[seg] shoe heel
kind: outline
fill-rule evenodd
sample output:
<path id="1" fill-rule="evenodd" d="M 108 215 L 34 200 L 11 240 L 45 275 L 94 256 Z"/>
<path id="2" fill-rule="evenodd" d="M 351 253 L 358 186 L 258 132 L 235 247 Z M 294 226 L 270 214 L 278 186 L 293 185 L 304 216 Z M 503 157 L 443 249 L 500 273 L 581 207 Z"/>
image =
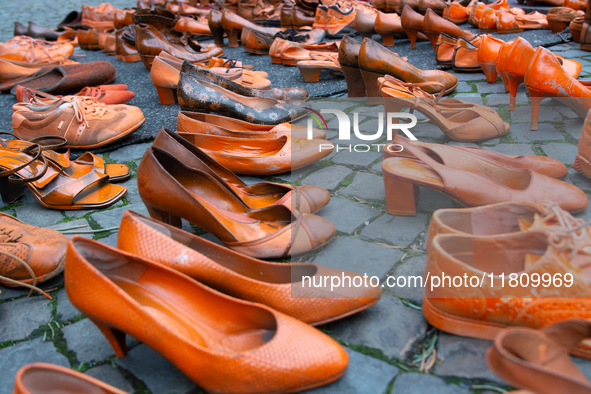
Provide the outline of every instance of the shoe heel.
<path id="1" fill-rule="evenodd" d="M 419 198 L 419 187 L 415 184 L 408 182 L 399 180 L 394 178 L 384 171 L 384 181 L 386 196 L 386 210 L 389 214 L 401 216 L 416 216 L 416 204 Z"/>
<path id="2" fill-rule="evenodd" d="M 589 178 L 591 178 L 591 163 L 586 159 L 579 155 L 577 155 L 574 162 L 573 167 L 577 172 L 584 175 Z"/>
<path id="3" fill-rule="evenodd" d="M 24 194 L 25 190 L 24 184 L 20 184 L 10 183 L 8 180 L 8 176 L 0 178 L 0 195 L 2 200 L 5 204 L 9 204 L 14 202 L 20 197 Z"/>
<path id="4" fill-rule="evenodd" d="M 360 36 L 361 34 L 362 39 L 365 38 L 372 39 L 373 35 L 372 33 L 366 32 L 359 32 Z"/>
<path id="5" fill-rule="evenodd" d="M 182 228 L 182 219 L 179 217 L 163 211 L 148 205 L 149 204 L 145 204 L 151 218 L 173 226 L 178 228 Z"/>
<path id="6" fill-rule="evenodd" d="M 402 112 L 402 109 L 405 108 L 404 106 L 391 97 L 383 97 L 384 108 L 386 116 L 389 116 L 389 114 Z M 392 117 L 391 123 L 396 124 L 400 123 L 399 118 L 395 117 Z M 398 130 L 393 130 L 392 139 L 398 134 Z"/>
<path id="7" fill-rule="evenodd" d="M 341 65 L 341 69 L 344 75 L 346 81 L 348 92 L 348 97 L 366 97 L 366 90 L 365 83 L 360 70 L 357 68 Z"/>
<path id="8" fill-rule="evenodd" d="M 548 96 L 542 92 L 537 90 L 528 88 L 526 88 L 530 96 L 531 101 L 532 115 L 531 119 L 530 130 L 537 130 L 538 126 L 539 109 L 541 104 L 542 100 Z"/>
<path id="9" fill-rule="evenodd" d="M 385 46 L 395 46 L 394 35 L 395 34 L 380 34 L 380 35 L 382 39 L 384 47 Z M 414 45 L 413 48 L 414 50 Z"/>
<path id="10" fill-rule="evenodd" d="M 439 37 L 440 33 L 436 32 L 429 32 L 423 31 L 423 32 L 427 37 L 429 41 L 430 41 L 434 51 L 436 51 L 437 41 Z"/>
<path id="11" fill-rule="evenodd" d="M 223 28 L 218 28 L 220 27 L 215 28 L 210 26 L 210 30 L 213 36 L 215 45 L 219 47 L 224 47 L 224 41 L 223 36 L 224 38 L 224 32 Z"/>
<path id="12" fill-rule="evenodd" d="M 238 42 L 239 34 L 242 32 L 236 29 L 224 29 L 228 37 L 228 47 L 230 48 L 234 48 L 239 46 Z"/>
<path id="13" fill-rule="evenodd" d="M 509 110 L 514 112 L 516 101 L 516 96 L 519 85 L 524 82 L 524 77 L 518 76 L 514 74 L 510 73 L 506 73 L 507 78 L 509 87 L 510 99 Z"/>
<path id="14" fill-rule="evenodd" d="M 283 64 L 283 61 L 281 57 L 279 56 L 280 57 L 271 56 L 271 60 L 273 64 Z"/>
<path id="15" fill-rule="evenodd" d="M 419 29 L 409 28 L 404 28 L 403 26 L 403 29 L 409 39 L 409 40 L 411 44 L 411 48 L 415 51 L 416 47 L 417 36 L 420 31 Z"/>
<path id="16" fill-rule="evenodd" d="M 140 57 L 146 68 L 147 68 L 150 72 L 152 64 L 155 57 L 156 56 L 151 56 L 141 55 L 140 53 Z"/>
<path id="17" fill-rule="evenodd" d="M 322 68 L 299 68 L 299 70 L 305 82 L 309 83 L 318 82 L 320 74 L 321 74 Z"/>
<path id="18" fill-rule="evenodd" d="M 177 93 L 176 89 L 159 87 L 156 86 L 157 93 L 161 104 L 164 105 L 169 105 L 173 104 L 178 103 Z"/>
<path id="19" fill-rule="evenodd" d="M 378 83 L 378 78 L 385 76 L 382 74 L 376 73 L 363 70 L 360 70 L 364 81 L 367 97 L 367 105 L 379 105 L 383 103 L 383 99 Z"/>
<path id="20" fill-rule="evenodd" d="M 481 67 L 486 77 L 487 83 L 495 83 L 497 80 L 497 76 L 496 65 L 492 64 L 481 64 Z"/>
<path id="21" fill-rule="evenodd" d="M 126 334 L 119 330 L 108 326 L 103 323 L 93 319 L 88 318 L 93 322 L 106 338 L 112 347 L 117 357 L 125 357 L 128 352 L 125 338 Z"/>

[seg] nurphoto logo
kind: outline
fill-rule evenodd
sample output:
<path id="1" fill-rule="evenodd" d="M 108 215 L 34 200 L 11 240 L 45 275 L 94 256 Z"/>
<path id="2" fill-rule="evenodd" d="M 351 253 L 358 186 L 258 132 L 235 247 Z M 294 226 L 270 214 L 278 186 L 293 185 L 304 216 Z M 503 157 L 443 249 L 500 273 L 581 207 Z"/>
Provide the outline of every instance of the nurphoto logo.
<path id="1" fill-rule="evenodd" d="M 381 112 L 378 115 L 378 130 L 373 134 L 361 134 L 359 127 L 359 114 L 353 111 L 353 132 L 358 139 L 365 141 L 378 141 L 383 138 L 384 130 L 384 123 L 386 123 L 386 136 L 388 141 L 392 141 L 395 130 L 402 132 L 411 140 L 418 140 L 409 130 L 417 124 L 417 119 L 414 114 L 399 112 L 385 114 Z M 351 121 L 348 115 L 344 111 L 333 109 L 321 109 L 320 112 L 310 109 L 307 125 L 307 139 L 313 139 L 313 120 L 315 120 L 320 129 L 324 130 L 328 129 L 327 123 L 322 114 L 332 114 L 336 116 L 338 124 L 339 135 L 338 139 L 342 141 L 351 140 Z M 340 144 L 321 144 L 319 147 L 320 151 L 337 148 L 337 151 L 345 150 L 357 152 L 369 152 L 374 146 L 379 153 L 385 144 L 371 144 L 357 144 L 348 146 Z M 391 152 L 401 152 L 404 148 L 398 144 L 388 144 L 385 149 Z M 407 118 L 408 122 L 400 121 Z"/>

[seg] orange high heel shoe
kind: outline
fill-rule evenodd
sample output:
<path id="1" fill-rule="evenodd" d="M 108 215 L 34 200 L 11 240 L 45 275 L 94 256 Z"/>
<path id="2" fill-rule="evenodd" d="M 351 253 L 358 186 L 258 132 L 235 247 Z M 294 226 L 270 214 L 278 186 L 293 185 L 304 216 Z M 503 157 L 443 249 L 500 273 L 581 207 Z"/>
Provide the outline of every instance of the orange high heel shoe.
<path id="1" fill-rule="evenodd" d="M 497 79 L 496 60 L 498 56 L 501 45 L 505 42 L 490 35 L 483 35 L 479 47 L 478 46 L 477 60 L 485 75 L 488 83 L 495 83 Z"/>
<path id="2" fill-rule="evenodd" d="M 534 49 L 529 42 L 521 37 L 517 37 L 511 45 L 504 61 L 504 68 L 509 88 L 510 96 L 510 103 L 509 110 L 515 110 L 516 97 L 518 86 L 523 83 L 526 70 L 534 53 Z M 579 62 L 568 59 L 557 57 L 561 63 L 566 72 L 572 75 L 576 78 L 580 73 L 582 66 Z"/>
<path id="3" fill-rule="evenodd" d="M 475 36 L 471 32 L 463 30 L 453 23 L 440 17 L 433 11 L 430 8 L 425 15 L 423 23 L 423 31 L 431 43 L 435 52 L 438 38 L 441 33 L 445 33 L 452 37 L 457 38 L 461 37 L 469 41 L 471 41 Z"/>
<path id="4" fill-rule="evenodd" d="M 591 107 L 591 91 L 588 87 L 591 83 L 589 82 L 578 81 L 572 74 L 567 71 L 565 66 L 558 57 L 548 50 L 542 47 L 537 47 L 525 72 L 524 81 L 525 86 L 530 96 L 532 104 L 532 111 L 531 130 L 537 130 L 538 119 L 540 103 L 545 98 L 551 97 L 562 102 L 574 111 L 579 117 L 584 118 Z"/>
<path id="5" fill-rule="evenodd" d="M 348 354 L 336 341 L 315 328 L 264 305 L 234 298 L 216 291 L 173 269 L 82 237 L 73 237 L 68 247 L 65 276 L 67 294 L 73 305 L 90 319 L 107 339 L 119 358 L 127 355 L 126 334 L 136 338 L 165 357 L 198 386 L 211 393 L 245 394 L 282 393 L 299 392 L 327 384 L 339 378 L 345 373 L 348 362 Z"/>

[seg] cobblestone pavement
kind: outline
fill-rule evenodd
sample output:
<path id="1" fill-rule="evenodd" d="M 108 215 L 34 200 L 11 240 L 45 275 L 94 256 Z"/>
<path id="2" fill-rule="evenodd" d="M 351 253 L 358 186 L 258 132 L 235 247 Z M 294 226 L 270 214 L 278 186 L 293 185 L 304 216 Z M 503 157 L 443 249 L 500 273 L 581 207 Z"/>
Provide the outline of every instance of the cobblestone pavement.
<path id="1" fill-rule="evenodd" d="M 490 342 L 445 334 L 430 327 L 422 316 L 419 290 L 396 291 L 385 290 L 384 298 L 369 310 L 320 328 L 344 344 L 351 357 L 347 374 L 337 382 L 312 391 L 316 393 L 377 393 L 408 394 L 429 392 L 451 394 L 495 392 L 499 388 L 510 388 L 488 369 L 484 361 L 484 354 Z M 127 357 L 118 359 L 98 329 L 69 303 L 61 276 L 42 286 L 54 296 L 53 302 L 37 295 L 27 298 L 26 291 L 1 287 L 0 299 L 0 394 L 12 393 L 12 381 L 18 368 L 30 362 L 43 361 L 71 367 L 107 382 L 127 392 L 163 394 L 201 392 L 194 384 L 156 352 L 132 339 L 128 341 L 131 349 Z M 425 265 L 425 236 L 430 216 L 435 209 L 455 206 L 451 199 L 423 188 L 416 217 L 395 217 L 385 213 L 383 181 L 380 170 L 381 154 L 374 152 L 354 153 L 344 150 L 293 174 L 268 178 L 276 181 L 323 186 L 330 190 L 333 199 L 319 214 L 334 222 L 338 236 L 319 253 L 298 259 L 382 277 L 386 275 L 421 275 Z M 531 109 L 522 85 L 515 112 L 508 112 L 509 95 L 505 93 L 501 83 L 486 84 L 483 74 L 457 74 L 460 81 L 454 97 L 493 106 L 512 127 L 509 135 L 477 145 L 503 154 L 534 154 L 555 157 L 569 166 L 567 180 L 591 194 L 591 182 L 571 169 L 583 123 L 570 109 L 550 100 L 544 101 L 538 131 L 529 131 Z M 62 228 L 84 224 L 95 230 L 117 227 L 124 211 L 128 209 L 147 214 L 138 192 L 134 172 L 134 177 L 122 184 L 129 189 L 125 199 L 111 208 L 98 211 L 57 211 L 44 209 L 28 192 L 23 199 L 0 209 L 32 225 Z M 316 103 L 315 108 L 330 108 L 360 112 L 360 129 L 369 133 L 376 131 L 381 106 L 368 107 L 364 101 L 342 97 L 330 103 Z M 151 144 L 145 143 L 125 147 L 102 155 L 107 163 L 125 163 L 135 171 L 144 152 Z M 10 38 L 13 20 L 28 21 L 31 10 L 7 2 L 0 28 L 3 40 Z M 583 79 L 591 76 L 591 53 L 579 51 L 576 45 L 564 44 L 551 49 L 566 57 L 576 59 L 583 63 Z M 420 140 L 452 144 L 435 125 L 421 124 L 412 131 Z M 35 2 L 38 22 L 53 26 L 62 19 L 54 17 L 54 2 Z M 436 363 L 427 375 L 419 372 L 423 349 L 436 349 Z M 117 231 L 95 233 L 94 238 L 110 245 L 116 245 Z M 328 114 L 328 137 L 338 145 L 335 120 Z M 576 358 L 577 365 L 591 379 L 591 362 Z M 61 1 L 60 8 L 68 12 L 75 1 Z M 591 216 L 589 209 L 575 216 L 589 220 Z M 185 230 L 193 232 L 199 231 L 184 222 Z M 128 1 L 115 1 L 116 6 L 130 5 Z M 254 177 L 245 177 L 248 182 L 259 181 Z M 344 145 L 364 142 L 354 139 Z M 100 1 L 85 1 L 94 5 Z"/>

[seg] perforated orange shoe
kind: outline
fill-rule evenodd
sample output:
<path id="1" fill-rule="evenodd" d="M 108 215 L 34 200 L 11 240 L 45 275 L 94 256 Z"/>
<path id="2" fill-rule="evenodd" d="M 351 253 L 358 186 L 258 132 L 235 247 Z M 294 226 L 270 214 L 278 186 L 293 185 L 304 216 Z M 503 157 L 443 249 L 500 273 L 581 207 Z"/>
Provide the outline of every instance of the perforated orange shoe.
<path id="1" fill-rule="evenodd" d="M 165 266 L 81 237 L 73 237 L 68 247 L 65 278 L 68 297 L 74 306 L 87 316 L 101 330 L 119 357 L 127 355 L 125 336 L 130 335 L 160 353 L 205 391 L 239 394 L 272 393 L 293 393 L 321 386 L 336 380 L 345 373 L 349 356 L 336 341 L 311 326 L 263 305 L 237 299 L 215 291 L 179 272 Z"/>

